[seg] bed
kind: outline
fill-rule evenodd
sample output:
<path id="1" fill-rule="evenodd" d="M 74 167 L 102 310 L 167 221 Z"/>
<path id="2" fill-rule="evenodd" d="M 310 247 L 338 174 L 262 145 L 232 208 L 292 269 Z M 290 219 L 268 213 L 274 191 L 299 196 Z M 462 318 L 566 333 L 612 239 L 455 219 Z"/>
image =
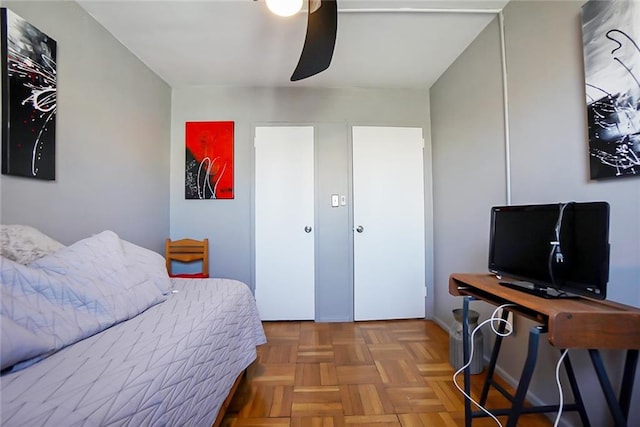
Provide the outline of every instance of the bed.
<path id="1" fill-rule="evenodd" d="M 3 373 L 0 378 L 1 398 L 1 426 L 178 426 L 209 426 L 213 425 L 237 379 L 256 357 L 256 347 L 266 341 L 253 296 L 247 285 L 231 279 L 168 279 L 162 256 L 120 239 L 113 232 L 105 232 L 69 246 L 57 249 L 25 265 L 2 256 L 2 341 Z M 73 277 L 78 283 L 57 282 Z M 51 288 L 62 288 L 62 292 L 51 292 Z M 44 320 L 41 314 L 28 311 L 45 311 Z M 119 280 L 130 280 L 123 286 Z"/>

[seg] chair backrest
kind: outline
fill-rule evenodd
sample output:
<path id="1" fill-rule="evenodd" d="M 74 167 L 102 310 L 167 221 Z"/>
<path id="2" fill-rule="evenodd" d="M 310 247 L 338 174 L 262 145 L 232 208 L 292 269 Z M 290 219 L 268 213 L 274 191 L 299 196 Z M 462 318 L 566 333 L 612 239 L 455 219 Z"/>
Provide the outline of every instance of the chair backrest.
<path id="1" fill-rule="evenodd" d="M 165 251 L 166 267 L 169 275 L 173 277 L 209 277 L 209 262 L 208 239 L 200 240 L 189 239 L 173 240 L 167 239 L 165 242 Z M 185 263 L 189 263 L 198 261 L 202 263 L 202 268 L 200 273 L 192 274 L 172 274 L 172 261 L 177 261 Z"/>

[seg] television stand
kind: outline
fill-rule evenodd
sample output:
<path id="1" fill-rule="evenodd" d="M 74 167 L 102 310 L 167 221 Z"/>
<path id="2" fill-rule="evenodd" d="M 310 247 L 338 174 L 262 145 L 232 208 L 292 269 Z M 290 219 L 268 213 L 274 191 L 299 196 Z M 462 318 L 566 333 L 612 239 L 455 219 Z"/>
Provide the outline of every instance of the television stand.
<path id="1" fill-rule="evenodd" d="M 553 288 L 549 287 L 540 286 L 530 282 L 515 280 L 499 280 L 499 284 L 506 287 L 531 294 L 540 297 L 549 299 L 566 298 L 579 298 L 579 296 L 577 295 L 559 291 Z"/>
<path id="2" fill-rule="evenodd" d="M 506 319 L 509 310 L 538 323 L 530 329 L 527 355 L 515 395 L 510 395 L 496 385 L 493 377 L 503 337 L 496 337 L 485 381 L 479 403 L 486 405 L 490 387 L 495 388 L 509 400 L 511 407 L 490 409 L 491 414 L 508 416 L 506 427 L 515 427 L 521 414 L 535 412 L 557 412 L 560 405 L 525 406 L 524 402 L 537 360 L 538 345 L 541 335 L 546 335 L 549 343 L 558 349 L 587 350 L 592 362 L 599 383 L 616 427 L 629 427 L 629 412 L 637 409 L 632 400 L 633 389 L 637 369 L 640 363 L 640 309 L 611 301 L 585 298 L 568 299 L 543 299 L 498 284 L 498 280 L 493 274 L 466 274 L 456 273 L 449 276 L 449 291 L 451 295 L 463 297 L 463 359 L 468 361 L 470 352 L 469 306 L 471 301 L 478 300 L 497 306 L 507 303 L 511 304 L 502 315 Z M 568 353 L 563 360 L 575 403 L 563 403 L 564 411 L 577 411 L 583 426 L 590 425 Z M 622 371 L 619 392 L 615 391 L 600 352 L 605 349 L 626 351 L 626 355 Z M 464 399 L 465 427 L 471 427 L 472 419 L 488 416 L 483 412 L 471 410 L 471 401 Z M 469 366 L 464 371 L 464 389 L 467 394 L 471 394 L 471 376 Z"/>

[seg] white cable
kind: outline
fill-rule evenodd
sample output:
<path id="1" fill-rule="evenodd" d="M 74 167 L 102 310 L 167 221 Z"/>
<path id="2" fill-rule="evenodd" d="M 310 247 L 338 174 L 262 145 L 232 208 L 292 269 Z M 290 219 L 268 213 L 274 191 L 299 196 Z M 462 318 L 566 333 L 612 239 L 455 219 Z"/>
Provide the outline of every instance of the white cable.
<path id="1" fill-rule="evenodd" d="M 468 367 L 469 367 L 473 359 L 474 349 L 474 337 L 477 331 L 483 326 L 488 323 L 491 323 L 492 330 L 497 334 L 504 337 L 510 335 L 513 330 L 513 326 L 507 320 L 497 316 L 498 311 L 506 307 L 512 306 L 516 306 L 516 304 L 503 304 L 495 309 L 490 318 L 482 322 L 477 326 L 474 329 L 471 334 L 470 341 L 470 350 L 468 362 L 453 374 L 453 382 L 457 389 L 471 402 L 495 421 L 499 427 L 503 427 L 502 425 L 495 415 L 475 401 L 471 396 L 466 393 L 462 387 L 456 382 L 456 377 Z M 508 332 L 500 333 L 495 329 L 494 324 L 495 321 L 502 322 L 509 326 Z"/>
<path id="2" fill-rule="evenodd" d="M 560 245 L 560 236 L 564 211 L 569 203 L 561 203 L 560 210 L 557 222 L 554 230 L 555 232 L 556 241 L 551 243 L 555 249 L 556 255 L 556 263 L 563 263 L 563 256 Z"/>
<path id="3" fill-rule="evenodd" d="M 564 402 L 563 401 L 563 395 L 562 386 L 560 382 L 559 373 L 562 362 L 568 352 L 568 349 L 565 349 L 557 363 L 555 372 L 556 376 L 556 381 L 558 389 L 559 395 L 559 409 L 554 423 L 554 427 L 557 427 L 562 414 Z"/>
<path id="4" fill-rule="evenodd" d="M 494 420 L 499 427 L 503 427 L 499 420 L 492 413 L 477 402 L 469 395 L 465 391 L 456 381 L 456 377 L 470 365 L 473 359 L 474 349 L 474 336 L 479 329 L 489 322 L 494 333 L 503 337 L 509 336 L 513 330 L 513 326 L 507 320 L 497 316 L 498 311 L 506 307 L 513 306 L 517 304 L 503 304 L 495 309 L 490 318 L 482 322 L 472 331 L 470 339 L 470 352 L 468 362 L 454 373 L 453 378 L 454 385 L 466 398 Z M 564 359 L 568 352 L 568 349 L 565 349 L 562 354 L 556 365 L 555 373 L 555 377 L 559 395 L 559 409 L 554 423 L 554 427 L 558 427 L 559 422 L 563 411 L 564 402 L 563 395 L 563 391 L 559 376 L 560 368 Z M 510 328 L 505 332 L 501 333 L 494 327 L 496 321 L 505 323 Z"/>
<path id="5" fill-rule="evenodd" d="M 556 289 L 560 293 L 564 293 L 556 286 L 556 280 L 554 276 L 553 265 L 555 255 L 555 262 L 556 264 L 564 262 L 564 255 L 562 254 L 560 238 L 561 231 L 564 212 L 569 203 L 561 203 L 558 218 L 554 230 L 555 236 L 555 240 L 550 242 L 551 247 L 548 260 L 548 271 L 552 288 Z"/>
<path id="6" fill-rule="evenodd" d="M 508 321 L 497 316 L 496 315 L 499 310 L 507 306 L 515 306 L 515 304 L 504 304 L 496 309 L 491 317 L 491 320 L 498 320 L 505 323 L 508 328 L 502 333 L 497 330 L 493 321 L 491 323 L 491 328 L 495 334 L 504 337 L 511 335 L 513 329 L 513 325 Z"/>

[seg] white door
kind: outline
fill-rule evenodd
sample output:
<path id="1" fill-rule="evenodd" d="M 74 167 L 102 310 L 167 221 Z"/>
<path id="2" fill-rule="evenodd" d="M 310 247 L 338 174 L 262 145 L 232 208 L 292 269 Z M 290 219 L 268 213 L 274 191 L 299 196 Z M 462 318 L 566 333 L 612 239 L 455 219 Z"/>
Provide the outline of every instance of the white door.
<path id="1" fill-rule="evenodd" d="M 359 320 L 421 318 L 425 316 L 425 240 L 423 143 L 422 128 L 373 127 L 353 127 L 353 198 L 354 232 L 354 319 Z"/>
<path id="2" fill-rule="evenodd" d="M 313 320 L 315 316 L 314 251 L 314 127 L 276 127 L 256 127 L 255 134 L 255 293 L 257 304 L 262 320 Z"/>

